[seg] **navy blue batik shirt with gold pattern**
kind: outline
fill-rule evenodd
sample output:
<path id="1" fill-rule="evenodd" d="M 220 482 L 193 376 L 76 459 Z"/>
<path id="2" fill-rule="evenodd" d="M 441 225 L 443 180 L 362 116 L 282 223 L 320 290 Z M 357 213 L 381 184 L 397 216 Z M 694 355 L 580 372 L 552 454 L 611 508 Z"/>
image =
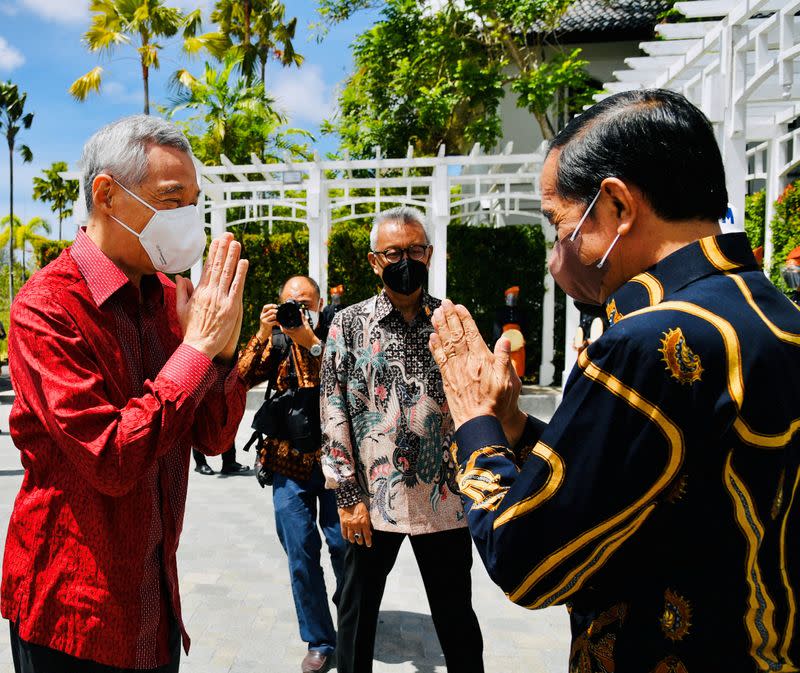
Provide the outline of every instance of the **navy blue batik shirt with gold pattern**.
<path id="1" fill-rule="evenodd" d="M 549 425 L 530 420 L 521 444 L 512 452 L 495 417 L 479 417 L 463 425 L 456 434 L 457 479 L 468 514 L 469 527 L 490 574 L 513 601 L 531 609 L 565 603 L 570 611 L 573 635 L 569 671 L 576 673 L 690 673 L 800 670 L 800 638 L 797 606 L 800 587 L 800 472 L 800 311 L 759 272 L 744 233 L 708 237 L 682 248 L 621 287 L 606 304 L 611 328 L 582 354 L 565 387 L 563 400 Z"/>

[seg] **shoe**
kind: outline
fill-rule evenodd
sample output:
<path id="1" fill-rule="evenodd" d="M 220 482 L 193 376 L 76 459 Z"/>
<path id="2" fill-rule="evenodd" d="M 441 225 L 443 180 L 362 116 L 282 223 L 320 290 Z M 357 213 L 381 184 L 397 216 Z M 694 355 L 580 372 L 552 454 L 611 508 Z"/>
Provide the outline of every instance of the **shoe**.
<path id="1" fill-rule="evenodd" d="M 220 473 L 224 475 L 242 475 L 249 474 L 251 470 L 248 466 L 243 465 L 237 462 L 234 462 L 229 465 L 226 465 L 221 468 Z"/>
<path id="2" fill-rule="evenodd" d="M 302 673 L 317 673 L 328 670 L 328 657 L 320 652 L 315 650 L 309 650 L 302 662 L 301 667 Z"/>
<path id="3" fill-rule="evenodd" d="M 214 471 L 206 464 L 202 464 L 195 467 L 195 471 L 201 474 L 206 475 L 213 475 Z"/>

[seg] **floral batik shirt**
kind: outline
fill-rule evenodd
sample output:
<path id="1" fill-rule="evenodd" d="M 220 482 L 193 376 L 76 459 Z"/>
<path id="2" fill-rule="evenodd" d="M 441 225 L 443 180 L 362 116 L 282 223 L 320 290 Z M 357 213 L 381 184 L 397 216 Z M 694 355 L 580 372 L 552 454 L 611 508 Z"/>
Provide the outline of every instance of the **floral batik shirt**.
<path id="1" fill-rule="evenodd" d="M 347 308 L 337 314 L 330 328 L 321 373 L 322 466 L 329 488 L 336 488 L 337 504 L 343 508 L 363 501 L 369 506 L 373 528 L 378 530 L 422 535 L 466 526 L 463 509 L 455 484 L 455 467 L 449 452 L 453 431 L 453 424 L 446 402 L 439 370 L 428 348 L 428 339 L 433 330 L 430 318 L 439 301 L 423 292 L 420 312 L 412 323 L 407 322 L 382 291 L 378 296 Z"/>

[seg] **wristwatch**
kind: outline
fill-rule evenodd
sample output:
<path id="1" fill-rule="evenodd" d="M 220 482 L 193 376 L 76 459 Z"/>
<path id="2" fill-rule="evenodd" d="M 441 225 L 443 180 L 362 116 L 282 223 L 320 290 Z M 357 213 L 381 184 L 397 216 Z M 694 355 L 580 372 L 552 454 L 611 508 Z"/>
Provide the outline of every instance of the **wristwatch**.
<path id="1" fill-rule="evenodd" d="M 321 355 L 322 351 L 322 346 L 320 342 L 316 343 L 310 347 L 309 351 L 312 356 L 317 357 Z"/>

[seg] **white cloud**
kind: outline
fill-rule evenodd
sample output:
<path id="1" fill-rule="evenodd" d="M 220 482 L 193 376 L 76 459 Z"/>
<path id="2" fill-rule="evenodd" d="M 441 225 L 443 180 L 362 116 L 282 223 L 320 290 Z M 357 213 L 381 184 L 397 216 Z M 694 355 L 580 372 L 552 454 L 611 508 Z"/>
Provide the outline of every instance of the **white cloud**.
<path id="1" fill-rule="evenodd" d="M 0 37 L 0 70 L 12 70 L 22 65 L 26 61 L 22 53 L 14 47 L 9 44 L 3 37 Z"/>
<path id="2" fill-rule="evenodd" d="M 30 11 L 35 13 L 43 18 L 60 23 L 86 23 L 89 16 L 89 3 L 84 1 L 76 0 L 20 0 L 20 4 Z"/>
<path id="3" fill-rule="evenodd" d="M 332 88 L 326 84 L 323 78 L 321 69 L 318 65 L 308 64 L 299 69 L 293 68 L 280 69 L 275 75 L 271 86 L 268 78 L 268 93 L 276 99 L 277 106 L 288 114 L 292 122 L 303 122 L 317 125 L 333 113 Z"/>
<path id="4" fill-rule="evenodd" d="M 106 99 L 115 104 L 130 104 L 135 103 L 140 105 L 143 101 L 143 93 L 129 90 L 124 84 L 113 80 L 108 81 L 104 81 L 101 86 L 101 93 Z"/>
<path id="5" fill-rule="evenodd" d="M 174 0 L 168 4 L 171 6 L 176 6 L 186 13 L 201 8 L 204 18 L 208 19 L 213 5 L 213 0 Z"/>
<path id="6" fill-rule="evenodd" d="M 3 14 L 7 16 L 15 16 L 18 12 L 18 8 L 14 5 L 10 3 L 6 2 L 0 2 L 0 14 Z"/>

